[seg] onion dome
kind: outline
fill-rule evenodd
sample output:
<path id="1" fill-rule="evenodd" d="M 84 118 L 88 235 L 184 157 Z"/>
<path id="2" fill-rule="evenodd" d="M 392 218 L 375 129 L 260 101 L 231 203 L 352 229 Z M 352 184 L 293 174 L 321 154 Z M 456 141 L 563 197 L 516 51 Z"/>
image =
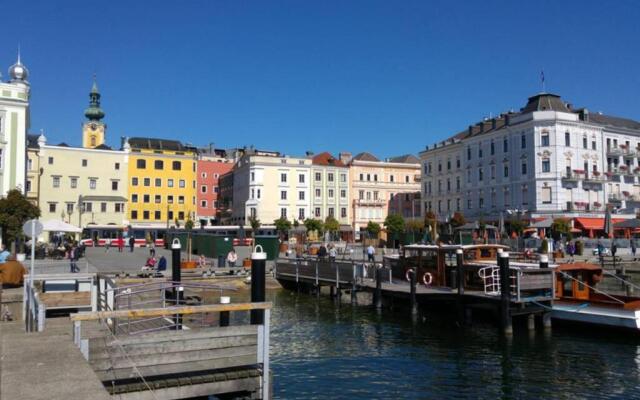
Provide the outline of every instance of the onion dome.
<path id="1" fill-rule="evenodd" d="M 98 90 L 96 78 L 94 74 L 94 80 L 92 88 L 89 95 L 90 100 L 89 107 L 85 111 L 85 116 L 88 120 L 93 121 L 100 121 L 105 115 L 104 111 L 100 108 L 100 98 L 101 96 Z"/>
<path id="2" fill-rule="evenodd" d="M 20 50 L 18 54 L 17 62 L 9 68 L 8 72 L 11 82 L 19 82 L 28 83 L 27 79 L 29 74 L 28 69 L 21 62 Z"/>

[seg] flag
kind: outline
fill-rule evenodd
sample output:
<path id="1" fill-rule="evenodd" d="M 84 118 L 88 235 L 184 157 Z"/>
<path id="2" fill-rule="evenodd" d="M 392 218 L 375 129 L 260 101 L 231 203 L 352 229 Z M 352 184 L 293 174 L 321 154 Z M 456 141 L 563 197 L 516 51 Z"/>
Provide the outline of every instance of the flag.
<path id="1" fill-rule="evenodd" d="M 544 72 L 545 71 L 541 70 L 541 81 L 544 85 L 545 79 Z"/>

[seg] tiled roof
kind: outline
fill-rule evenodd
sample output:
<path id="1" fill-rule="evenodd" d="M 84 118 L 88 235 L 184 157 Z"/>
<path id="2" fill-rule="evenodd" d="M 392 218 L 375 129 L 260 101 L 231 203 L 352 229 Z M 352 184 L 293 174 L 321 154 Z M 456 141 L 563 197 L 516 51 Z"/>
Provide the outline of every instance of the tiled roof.
<path id="1" fill-rule="evenodd" d="M 154 138 L 134 137 L 127 140 L 132 149 L 144 149 L 159 150 L 182 151 L 191 151 L 192 149 L 183 145 L 180 141 L 174 140 L 162 139 Z"/>
<path id="2" fill-rule="evenodd" d="M 317 165 L 344 167 L 345 165 L 340 159 L 335 157 L 328 152 L 324 152 L 316 155 L 312 158 L 312 164 Z"/>
<path id="3" fill-rule="evenodd" d="M 371 161 L 375 162 L 380 161 L 379 159 L 370 153 L 366 152 L 362 152 L 353 157 L 352 160 L 367 161 Z"/>
<path id="4" fill-rule="evenodd" d="M 640 130 L 640 122 L 634 120 L 612 116 L 595 113 L 591 113 L 588 117 L 589 122 L 599 124 L 605 126 L 609 126 L 620 127 L 629 129 Z"/>
<path id="5" fill-rule="evenodd" d="M 571 111 L 567 106 L 566 102 L 563 102 L 559 95 L 548 93 L 540 93 L 534 96 L 533 96 L 528 99 L 528 103 L 520 110 L 524 114 L 536 111 L 557 111 L 570 113 Z"/>
<path id="6" fill-rule="evenodd" d="M 394 157 L 389 159 L 389 162 L 400 163 L 415 164 L 419 164 L 420 160 L 415 156 L 411 154 L 401 155 L 403 156 Z"/>

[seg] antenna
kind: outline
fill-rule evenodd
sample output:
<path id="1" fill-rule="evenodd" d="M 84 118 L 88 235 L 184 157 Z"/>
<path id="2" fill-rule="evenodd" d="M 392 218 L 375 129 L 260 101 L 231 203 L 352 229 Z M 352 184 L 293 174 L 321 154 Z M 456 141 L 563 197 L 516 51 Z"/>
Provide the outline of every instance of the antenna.
<path id="1" fill-rule="evenodd" d="M 545 70 L 541 69 L 541 75 L 540 75 L 542 91 L 544 93 L 546 92 L 545 87 L 545 78 L 544 71 Z"/>

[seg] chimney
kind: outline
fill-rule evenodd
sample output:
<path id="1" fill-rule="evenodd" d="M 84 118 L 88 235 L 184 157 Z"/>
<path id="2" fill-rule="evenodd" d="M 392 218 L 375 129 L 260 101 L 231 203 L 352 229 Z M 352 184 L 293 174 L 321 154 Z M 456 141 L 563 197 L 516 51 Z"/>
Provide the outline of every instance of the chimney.
<path id="1" fill-rule="evenodd" d="M 479 128 L 479 132 L 481 133 L 484 132 L 484 122 L 480 122 L 476 124 Z"/>
<path id="2" fill-rule="evenodd" d="M 339 157 L 340 161 L 346 164 L 352 159 L 352 155 L 351 152 L 348 152 L 344 151 L 346 152 L 341 152 L 339 153 Z"/>
<path id="3" fill-rule="evenodd" d="M 468 130 L 469 135 L 472 135 L 473 133 L 473 125 L 469 125 Z"/>

